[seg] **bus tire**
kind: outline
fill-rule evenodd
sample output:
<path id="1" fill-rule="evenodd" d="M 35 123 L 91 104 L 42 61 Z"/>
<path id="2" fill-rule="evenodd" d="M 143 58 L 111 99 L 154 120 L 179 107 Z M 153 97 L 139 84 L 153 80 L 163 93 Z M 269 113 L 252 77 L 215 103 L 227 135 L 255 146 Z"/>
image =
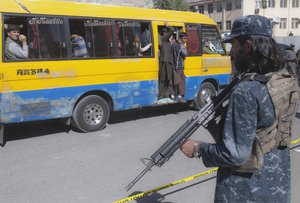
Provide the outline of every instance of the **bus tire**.
<path id="1" fill-rule="evenodd" d="M 80 100 L 76 106 L 73 112 L 72 121 L 73 126 L 83 132 L 91 132 L 103 129 L 105 126 L 109 118 L 110 112 L 109 106 L 107 102 L 101 97 L 96 95 L 89 95 Z"/>
<path id="2" fill-rule="evenodd" d="M 194 106 L 194 107 L 196 110 L 200 110 L 203 106 L 209 102 L 213 96 L 216 96 L 216 89 L 214 85 L 212 83 L 208 82 L 204 82 L 200 87 L 197 93 L 197 95 L 193 102 Z"/>

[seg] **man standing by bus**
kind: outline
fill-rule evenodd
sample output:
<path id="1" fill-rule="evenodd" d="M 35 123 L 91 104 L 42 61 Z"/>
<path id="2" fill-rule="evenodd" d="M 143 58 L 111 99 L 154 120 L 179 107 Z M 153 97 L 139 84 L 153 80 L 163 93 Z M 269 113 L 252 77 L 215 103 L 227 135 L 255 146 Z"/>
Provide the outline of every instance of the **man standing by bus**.
<path id="1" fill-rule="evenodd" d="M 27 39 L 24 35 L 20 34 L 20 27 L 17 25 L 8 25 L 7 30 L 6 28 L 7 37 L 5 43 L 5 58 L 9 60 L 20 60 L 28 58 L 28 50 Z"/>
<path id="2" fill-rule="evenodd" d="M 289 148 L 292 120 L 294 118 L 299 99 L 299 87 L 293 75 L 288 72 L 287 65 L 272 36 L 272 24 L 266 17 L 255 15 L 249 15 L 237 19 L 233 24 L 231 34 L 224 39 L 232 44 L 231 56 L 238 71 L 246 74 L 240 83 L 235 86 L 227 104 L 218 123 L 213 119 L 207 127 L 217 142 L 213 144 L 188 139 L 180 148 L 187 157 L 202 157 L 205 167 L 218 167 L 215 196 L 215 202 L 221 203 L 234 202 L 290 202 L 291 195 L 290 152 Z"/>

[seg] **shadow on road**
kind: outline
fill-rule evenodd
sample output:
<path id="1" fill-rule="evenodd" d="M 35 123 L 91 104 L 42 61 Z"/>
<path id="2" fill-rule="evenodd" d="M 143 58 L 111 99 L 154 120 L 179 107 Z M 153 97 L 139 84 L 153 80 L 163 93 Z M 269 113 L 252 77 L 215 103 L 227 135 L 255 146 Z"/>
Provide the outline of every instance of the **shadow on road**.
<path id="1" fill-rule="evenodd" d="M 73 131 L 79 132 L 78 130 L 59 121 L 59 119 L 55 119 L 51 120 L 39 121 L 10 124 L 5 125 L 5 142 L 10 141 L 30 138 L 49 135 L 57 133 Z M 165 105 L 166 106 L 148 107 L 142 108 L 129 110 L 125 111 L 113 112 L 108 122 L 110 124 L 115 124 L 133 120 L 152 117 L 169 114 L 176 114 L 191 109 L 187 104 L 177 104 Z"/>
<path id="2" fill-rule="evenodd" d="M 296 118 L 300 119 L 300 113 L 298 111 L 295 116 Z"/>
<path id="3" fill-rule="evenodd" d="M 186 104 L 181 103 L 177 103 L 175 104 L 152 107 L 147 107 L 129 110 L 116 112 L 112 113 L 110 118 L 108 122 L 109 124 L 113 124 L 120 123 L 128 121 L 141 119 L 146 118 L 154 117 L 163 115 L 172 114 L 177 114 L 177 113 L 193 109 Z"/>
<path id="4" fill-rule="evenodd" d="M 69 132 L 71 129 L 71 127 L 60 122 L 60 121 L 56 119 L 54 120 L 38 121 L 32 122 L 28 122 L 12 124 L 9 124 L 5 126 L 5 140 L 8 141 L 18 140 L 23 139 L 35 137 L 44 136 L 57 133 L 65 132 Z"/>
<path id="5" fill-rule="evenodd" d="M 161 194 L 156 192 L 153 193 L 146 196 L 141 197 L 135 200 L 136 202 L 137 203 L 173 203 L 171 202 L 165 202 L 163 201 L 165 197 Z M 132 196 L 142 193 L 142 191 L 137 191 L 132 193 L 128 196 Z"/>

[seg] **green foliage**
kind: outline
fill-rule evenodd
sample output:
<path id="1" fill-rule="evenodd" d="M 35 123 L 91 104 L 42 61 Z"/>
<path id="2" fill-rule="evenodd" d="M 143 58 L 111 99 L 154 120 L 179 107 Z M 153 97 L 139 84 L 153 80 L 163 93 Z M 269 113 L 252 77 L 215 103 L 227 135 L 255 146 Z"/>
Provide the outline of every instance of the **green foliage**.
<path id="1" fill-rule="evenodd" d="M 154 8 L 170 10 L 174 10 L 187 11 L 188 9 L 188 5 L 186 1 L 184 0 L 153 0 Z"/>

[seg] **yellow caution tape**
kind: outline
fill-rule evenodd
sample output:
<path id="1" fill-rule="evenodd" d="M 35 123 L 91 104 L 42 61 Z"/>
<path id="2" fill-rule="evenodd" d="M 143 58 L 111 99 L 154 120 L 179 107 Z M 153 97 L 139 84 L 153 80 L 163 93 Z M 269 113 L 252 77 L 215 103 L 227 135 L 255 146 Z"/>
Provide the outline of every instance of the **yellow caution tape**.
<path id="1" fill-rule="evenodd" d="M 181 180 L 176 181 L 154 189 L 144 192 L 138 194 L 133 196 L 127 197 L 129 198 L 122 199 L 118 201 L 113 202 L 115 203 L 122 203 L 137 199 L 138 198 L 142 197 L 160 190 L 165 189 L 169 187 L 173 186 L 186 182 L 190 181 L 195 179 L 209 174 L 214 172 L 218 170 L 218 168 L 213 168 L 213 169 L 200 173 L 199 174 L 188 177 Z"/>
<path id="2" fill-rule="evenodd" d="M 198 174 L 185 178 L 181 180 L 176 181 L 165 185 L 163 186 L 158 187 L 151 190 L 145 191 L 147 192 L 142 192 L 138 194 L 113 202 L 114 203 L 122 203 L 131 201 L 147 195 L 151 194 L 160 190 L 162 190 L 176 185 L 190 181 L 195 179 L 212 173 L 217 171 L 218 169 L 219 168 L 214 168 L 209 170 L 208 170 Z M 296 143 L 300 142 L 300 139 L 298 139 L 291 142 L 291 145 L 298 144 Z"/>
<path id="3" fill-rule="evenodd" d="M 291 145 L 298 144 L 296 143 L 300 142 L 300 139 L 298 139 L 293 141 L 292 140 Z"/>

